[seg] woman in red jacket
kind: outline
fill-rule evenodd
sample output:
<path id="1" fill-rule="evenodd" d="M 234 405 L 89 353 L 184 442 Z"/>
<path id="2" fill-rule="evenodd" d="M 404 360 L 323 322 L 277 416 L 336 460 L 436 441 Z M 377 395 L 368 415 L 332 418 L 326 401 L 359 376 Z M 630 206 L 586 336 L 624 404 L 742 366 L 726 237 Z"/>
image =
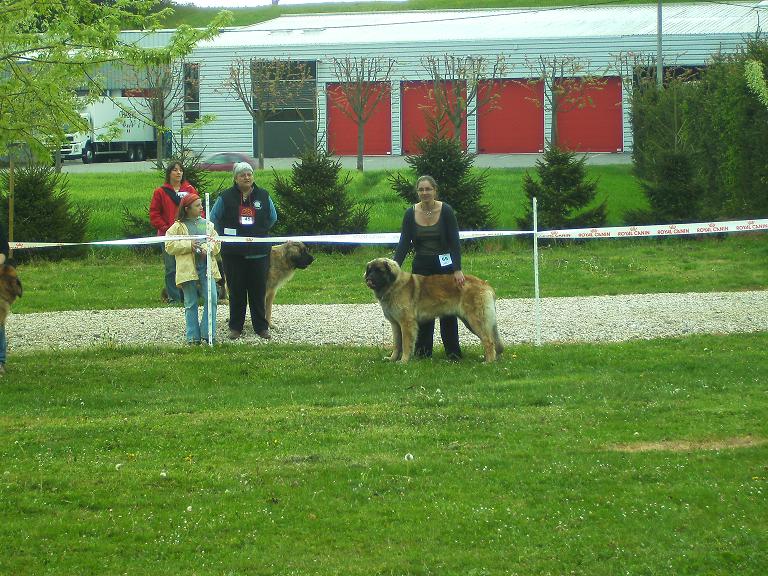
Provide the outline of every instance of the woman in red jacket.
<path id="1" fill-rule="evenodd" d="M 181 199 L 188 193 L 197 193 L 196 189 L 188 182 L 183 179 L 184 171 L 180 161 L 170 161 L 166 168 L 164 184 L 156 189 L 153 194 L 149 209 L 150 224 L 157 230 L 157 236 L 164 236 L 167 230 L 175 221 Z M 165 271 L 165 287 L 163 291 L 163 299 L 169 303 L 179 305 L 183 303 L 183 296 L 176 284 L 176 266 L 175 257 L 168 254 L 163 247 L 163 252 Z"/>

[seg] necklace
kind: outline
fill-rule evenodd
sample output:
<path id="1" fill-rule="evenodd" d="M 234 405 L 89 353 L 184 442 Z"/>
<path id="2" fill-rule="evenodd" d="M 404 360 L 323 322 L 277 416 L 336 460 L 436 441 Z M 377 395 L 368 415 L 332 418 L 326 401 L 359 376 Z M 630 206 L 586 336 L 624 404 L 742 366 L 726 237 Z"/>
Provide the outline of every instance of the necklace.
<path id="1" fill-rule="evenodd" d="M 435 210 L 435 208 L 433 205 L 432 209 L 429 210 L 425 209 L 422 205 L 422 210 L 423 214 L 427 217 L 431 217 Z"/>

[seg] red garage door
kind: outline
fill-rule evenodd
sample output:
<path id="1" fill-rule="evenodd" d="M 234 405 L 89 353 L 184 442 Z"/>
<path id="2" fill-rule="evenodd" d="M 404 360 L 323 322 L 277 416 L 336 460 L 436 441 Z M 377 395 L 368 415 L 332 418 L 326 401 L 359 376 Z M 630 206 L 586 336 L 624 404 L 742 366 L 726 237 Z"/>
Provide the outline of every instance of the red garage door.
<path id="1" fill-rule="evenodd" d="M 530 83 L 525 80 L 510 80 L 487 81 L 480 84 L 478 92 L 480 101 L 486 98 L 490 89 L 496 97 L 491 104 L 485 106 L 477 111 L 478 153 L 538 153 L 544 150 L 544 95 L 543 82 L 539 81 Z"/>
<path id="2" fill-rule="evenodd" d="M 580 152 L 623 152 L 622 83 L 619 77 L 608 77 L 603 87 L 588 87 L 583 89 L 576 87 L 571 92 L 578 95 L 574 100 L 583 100 L 582 96 L 589 99 L 581 109 L 567 102 L 567 95 L 557 118 L 558 143 L 561 147 Z"/>
<path id="3" fill-rule="evenodd" d="M 429 133 L 427 114 L 435 114 L 435 102 L 433 94 L 433 83 L 429 81 L 413 81 L 401 83 L 401 97 L 402 149 L 404 154 L 417 154 L 416 143 L 419 139 L 427 137 Z M 462 128 L 461 140 L 465 148 L 467 139 L 466 122 Z M 447 135 L 453 136 L 454 131 L 449 122 L 444 121 Z M 451 83 L 447 82 L 449 91 Z"/>
<path id="4" fill-rule="evenodd" d="M 332 154 L 341 155 L 357 155 L 357 124 L 338 107 L 339 103 L 349 111 L 349 105 L 342 92 L 339 84 L 329 84 L 327 88 L 328 100 L 327 106 L 328 114 L 327 128 L 328 132 L 328 147 Z M 372 104 L 382 91 L 384 92 L 365 125 L 364 136 L 364 147 L 363 154 L 368 155 L 380 155 L 391 154 L 391 87 L 389 83 L 376 83 L 368 101 Z"/>

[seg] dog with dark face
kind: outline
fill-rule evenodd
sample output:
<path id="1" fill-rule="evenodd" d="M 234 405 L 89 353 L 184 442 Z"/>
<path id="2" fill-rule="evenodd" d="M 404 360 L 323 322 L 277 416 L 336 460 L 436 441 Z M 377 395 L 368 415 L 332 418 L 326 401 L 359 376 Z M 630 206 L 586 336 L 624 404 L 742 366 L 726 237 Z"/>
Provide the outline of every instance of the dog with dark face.
<path id="1" fill-rule="evenodd" d="M 12 304 L 17 298 L 22 296 L 22 284 L 18 276 L 15 268 L 11 264 L 0 265 L 0 326 L 4 326 Z"/>
<path id="2" fill-rule="evenodd" d="M 472 275 L 465 275 L 465 284 L 459 288 L 452 275 L 439 275 L 423 276 L 403 271 L 395 261 L 387 258 L 378 258 L 367 263 L 365 275 L 366 284 L 372 289 L 392 327 L 394 348 L 390 361 L 408 362 L 413 356 L 419 323 L 440 317 L 454 315 L 460 318 L 467 328 L 481 339 L 484 349 L 485 362 L 492 362 L 504 350 L 498 331 L 495 304 L 495 293 L 488 283 Z"/>
<path id="3" fill-rule="evenodd" d="M 272 309 L 275 296 L 278 290 L 291 280 L 297 269 L 305 269 L 314 262 L 314 258 L 305 243 L 297 241 L 289 241 L 271 248 L 270 265 L 267 282 L 266 299 L 265 297 L 266 318 L 271 327 Z"/>

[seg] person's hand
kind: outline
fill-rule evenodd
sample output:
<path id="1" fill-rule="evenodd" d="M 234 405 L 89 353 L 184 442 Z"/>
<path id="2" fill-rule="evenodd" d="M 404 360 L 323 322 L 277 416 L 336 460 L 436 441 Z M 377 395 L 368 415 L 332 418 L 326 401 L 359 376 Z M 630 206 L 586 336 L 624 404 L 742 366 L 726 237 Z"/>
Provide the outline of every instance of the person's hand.
<path id="1" fill-rule="evenodd" d="M 458 270 L 454 272 L 454 279 L 458 287 L 461 288 L 465 282 L 465 277 L 462 271 Z"/>

